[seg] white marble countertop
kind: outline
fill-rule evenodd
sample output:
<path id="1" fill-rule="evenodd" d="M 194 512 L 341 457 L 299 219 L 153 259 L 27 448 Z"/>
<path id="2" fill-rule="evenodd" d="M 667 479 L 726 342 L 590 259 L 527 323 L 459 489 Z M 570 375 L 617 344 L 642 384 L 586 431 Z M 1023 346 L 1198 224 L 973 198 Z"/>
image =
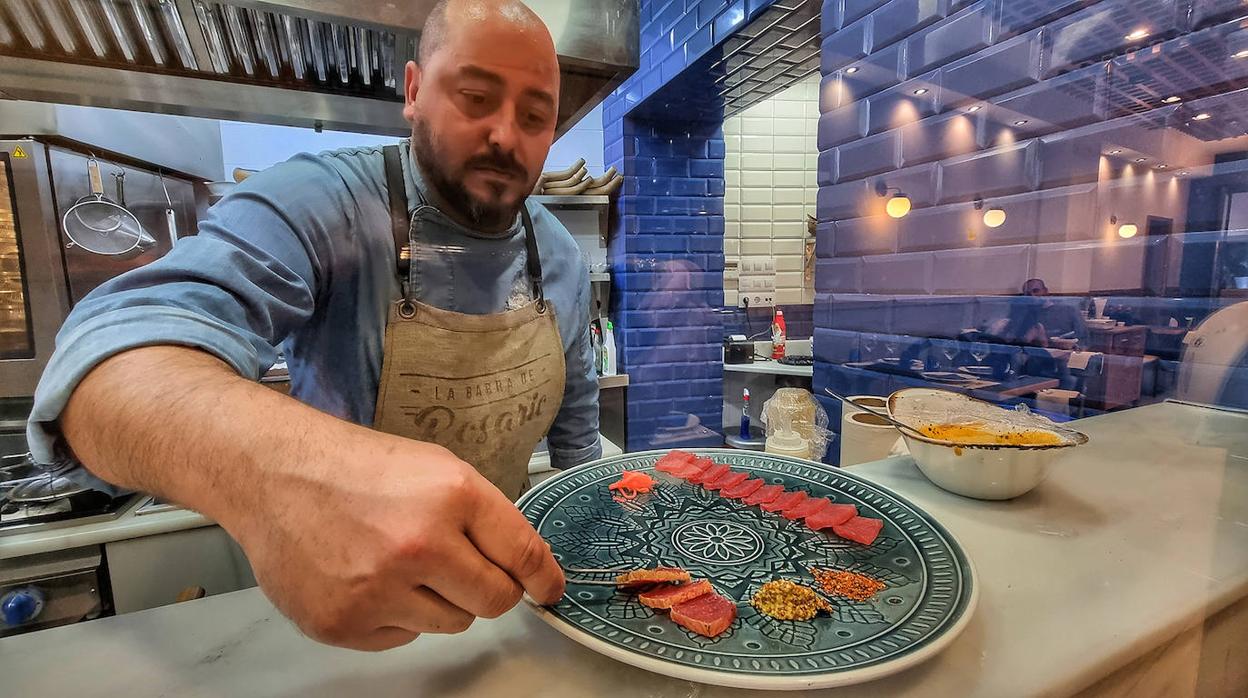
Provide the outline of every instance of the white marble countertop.
<path id="1" fill-rule="evenodd" d="M 906 458 L 855 466 L 853 471 L 893 489 L 933 514 L 960 540 L 977 567 L 982 587 L 979 606 L 966 631 L 944 652 L 923 665 L 880 681 L 816 695 L 895 696 L 1004 696 L 1065 695 L 1079 691 L 1151 651 L 1248 594 L 1248 417 L 1171 403 L 1081 421 L 1093 440 L 1057 466 L 1048 483 L 1011 503 L 963 499 L 932 487 Z M 32 696 L 206 696 L 540 696 L 745 696 L 747 692 L 691 684 L 640 671 L 595 654 L 562 637 L 522 608 L 451 637 L 425 636 L 407 647 L 380 654 L 362 654 L 320 646 L 302 637 L 253 589 L 163 608 L 0 640 L 0 670 L 6 694 Z"/>

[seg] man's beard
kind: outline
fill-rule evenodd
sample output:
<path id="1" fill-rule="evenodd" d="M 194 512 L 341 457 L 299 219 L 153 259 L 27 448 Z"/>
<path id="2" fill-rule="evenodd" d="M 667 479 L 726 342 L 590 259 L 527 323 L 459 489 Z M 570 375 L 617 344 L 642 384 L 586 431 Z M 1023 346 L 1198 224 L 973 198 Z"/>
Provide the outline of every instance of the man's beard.
<path id="1" fill-rule="evenodd" d="M 525 203 L 523 196 L 515 205 L 508 205 L 499 198 L 484 200 L 474 195 L 463 184 L 463 172 L 475 167 L 485 166 L 507 172 L 523 181 L 528 177 L 528 173 L 514 158 L 507 154 L 496 152 L 472 157 L 465 163 L 459 176 L 448 172 L 433 149 L 433 138 L 426 121 L 418 120 L 414 123 L 412 148 L 422 172 L 445 204 L 470 222 L 472 227 L 485 231 L 498 231 L 509 228 Z"/>

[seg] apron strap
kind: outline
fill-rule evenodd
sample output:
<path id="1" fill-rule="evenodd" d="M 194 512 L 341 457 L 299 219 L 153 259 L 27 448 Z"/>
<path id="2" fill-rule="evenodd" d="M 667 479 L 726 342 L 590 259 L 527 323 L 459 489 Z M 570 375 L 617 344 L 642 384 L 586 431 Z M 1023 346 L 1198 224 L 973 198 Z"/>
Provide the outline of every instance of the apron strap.
<path id="1" fill-rule="evenodd" d="M 383 148 L 386 178 L 389 192 L 389 206 L 398 274 L 401 279 L 406 279 L 410 266 L 411 249 L 409 242 L 409 224 L 407 214 L 407 203 L 405 179 L 402 169 L 400 148 L 394 144 Z"/>
<path id="2" fill-rule="evenodd" d="M 521 210 L 523 226 L 525 230 L 526 260 L 528 272 L 534 286 L 535 300 L 538 312 L 545 312 L 546 306 L 543 288 L 543 275 L 533 223 L 526 205 L 522 205 Z"/>

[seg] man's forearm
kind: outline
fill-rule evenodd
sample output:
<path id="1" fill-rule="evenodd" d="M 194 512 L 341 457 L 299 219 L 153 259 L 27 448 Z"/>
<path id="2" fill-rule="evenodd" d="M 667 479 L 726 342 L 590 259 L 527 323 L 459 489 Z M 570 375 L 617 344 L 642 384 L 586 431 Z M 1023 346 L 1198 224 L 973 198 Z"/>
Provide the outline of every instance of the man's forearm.
<path id="1" fill-rule="evenodd" d="M 301 456 L 309 449 L 340 445 L 345 434 L 361 429 L 309 408 L 296 401 L 237 375 L 229 366 L 207 353 L 183 347 L 161 346 L 129 350 L 98 365 L 76 388 L 61 417 L 62 430 L 76 457 L 98 477 L 115 484 L 156 494 L 193 508 L 218 520 L 259 505 L 265 490 L 292 473 L 290 468 L 302 462 L 325 462 Z"/>

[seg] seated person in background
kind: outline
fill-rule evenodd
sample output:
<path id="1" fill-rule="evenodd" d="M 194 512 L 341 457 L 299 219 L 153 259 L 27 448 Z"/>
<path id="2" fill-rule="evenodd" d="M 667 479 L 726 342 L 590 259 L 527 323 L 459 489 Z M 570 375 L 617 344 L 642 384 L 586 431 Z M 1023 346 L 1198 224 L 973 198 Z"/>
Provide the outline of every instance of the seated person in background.
<path id="1" fill-rule="evenodd" d="M 1009 316 L 991 322 L 986 329 L 986 334 L 990 336 L 986 341 L 996 341 L 1000 343 L 1021 346 L 1048 347 L 1049 330 L 1041 321 L 1043 305 L 1027 298 L 1012 302 Z"/>
<path id="2" fill-rule="evenodd" d="M 1026 281 L 1022 288 L 1022 295 L 1030 297 L 1044 298 L 1040 311 L 1039 320 L 1050 337 L 1074 338 L 1082 349 L 1088 346 L 1088 332 L 1084 319 L 1077 308 L 1072 304 L 1056 302 L 1049 297 L 1049 291 L 1043 279 L 1034 278 Z"/>

